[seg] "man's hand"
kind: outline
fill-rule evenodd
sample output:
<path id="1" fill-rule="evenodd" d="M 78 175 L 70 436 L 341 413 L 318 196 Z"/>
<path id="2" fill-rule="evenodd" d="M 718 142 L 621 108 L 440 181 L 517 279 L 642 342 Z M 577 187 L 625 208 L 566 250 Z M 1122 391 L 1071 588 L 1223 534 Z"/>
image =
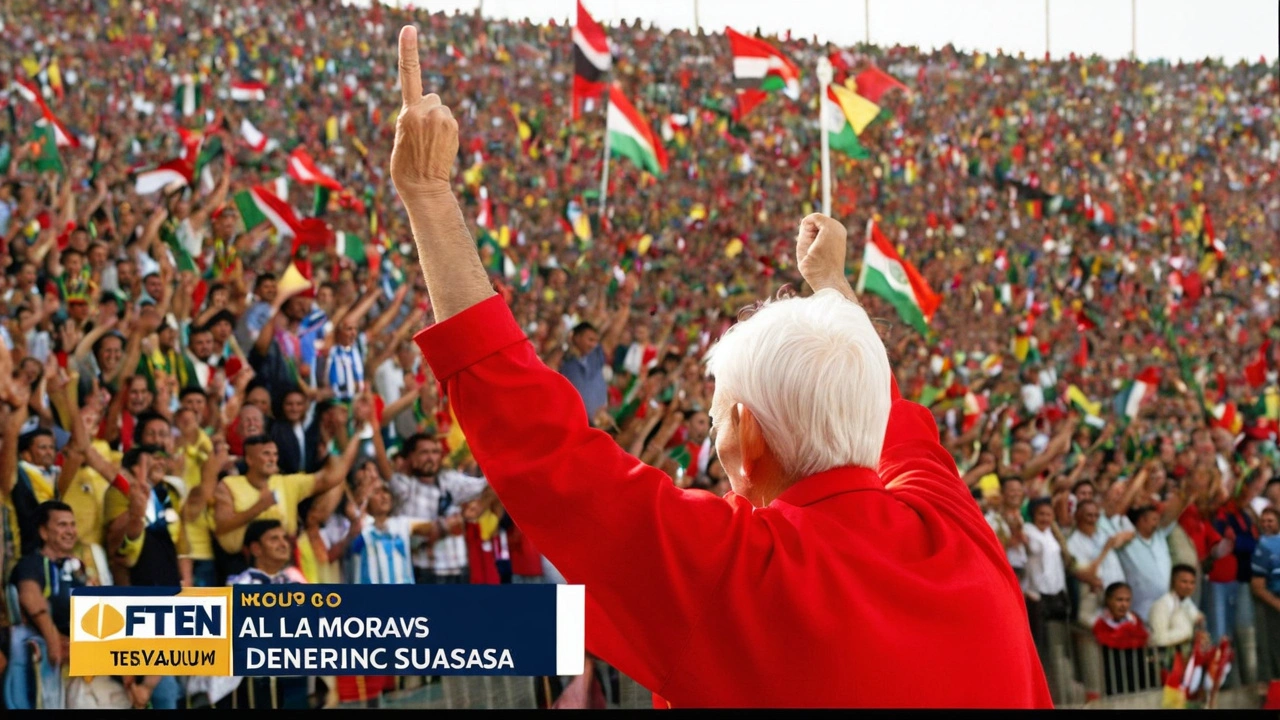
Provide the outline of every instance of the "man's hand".
<path id="1" fill-rule="evenodd" d="M 139 459 L 139 463 L 137 467 L 137 477 L 130 478 L 129 501 L 129 512 L 132 518 L 144 518 L 151 496 L 149 478 L 150 457 L 144 454 Z"/>
<path id="2" fill-rule="evenodd" d="M 259 498 L 254 507 L 259 514 L 267 510 L 276 505 L 276 496 L 274 490 L 269 487 L 265 487 L 260 492 Z"/>
<path id="3" fill-rule="evenodd" d="M 397 120 L 395 140 L 390 162 L 392 179 L 399 195 L 406 205 L 439 196 L 452 197 L 451 176 L 459 145 L 457 121 L 435 93 L 423 96 L 416 27 L 404 27 L 399 35 L 399 72 L 403 106 Z"/>
<path id="4" fill-rule="evenodd" d="M 823 214 L 813 213 L 802 220 L 798 231 L 796 252 L 798 269 L 805 280 L 815 292 L 833 287 L 852 299 L 853 293 L 844 273 L 847 254 L 847 231 L 843 224 Z"/>

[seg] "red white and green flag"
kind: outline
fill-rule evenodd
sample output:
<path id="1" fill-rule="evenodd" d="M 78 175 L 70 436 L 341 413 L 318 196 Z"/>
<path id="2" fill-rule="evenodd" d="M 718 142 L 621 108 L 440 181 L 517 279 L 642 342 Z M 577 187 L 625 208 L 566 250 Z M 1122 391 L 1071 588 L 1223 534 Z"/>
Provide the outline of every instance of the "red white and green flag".
<path id="1" fill-rule="evenodd" d="M 610 155 L 626 157 L 644 170 L 656 176 L 661 176 L 667 169 L 667 156 L 664 148 L 648 124 L 617 86 L 610 86 L 609 91 L 609 104 L 607 114 L 607 129 Z"/>
<path id="2" fill-rule="evenodd" d="M 794 63 L 768 42 L 741 34 L 730 28 L 725 29 L 730 41 L 733 60 L 735 86 L 738 90 L 738 107 L 735 113 L 735 119 L 741 118 L 766 97 L 767 93 L 780 91 L 792 100 L 798 100 L 800 70 Z"/>
<path id="3" fill-rule="evenodd" d="M 351 233 L 343 231 L 335 231 L 335 248 L 339 256 L 349 259 L 357 266 L 367 265 L 368 259 L 365 240 Z"/>
<path id="4" fill-rule="evenodd" d="M 203 86 L 191 75 L 183 75 L 175 84 L 174 111 L 178 116 L 187 117 L 195 115 L 203 105 Z"/>
<path id="5" fill-rule="evenodd" d="M 941 302 L 941 297 L 932 291 L 918 270 L 908 261 L 902 258 L 880 231 L 874 220 L 868 220 L 867 239 L 862 268 L 857 287 L 859 293 L 866 291 L 879 296 L 894 306 L 901 318 L 922 334 L 927 334 L 928 324 Z"/>
<path id="6" fill-rule="evenodd" d="M 296 237 L 301 229 L 301 223 L 292 207 L 275 192 L 274 188 L 260 185 L 235 193 L 232 199 L 242 218 L 246 231 L 256 227 L 264 222 L 270 222 L 281 236 Z"/>
<path id="7" fill-rule="evenodd" d="M 1149 365 L 1136 378 L 1126 384 L 1116 398 L 1115 407 L 1117 414 L 1130 419 L 1136 418 L 1140 411 L 1142 404 L 1155 396 L 1161 380 L 1161 372 L 1159 368 Z"/>
<path id="8" fill-rule="evenodd" d="M 20 80 L 14 80 L 11 87 L 13 93 L 38 109 L 43 118 L 51 128 L 55 139 L 56 147 L 80 147 L 80 139 L 65 128 L 44 101 L 39 92 L 34 86 Z"/>

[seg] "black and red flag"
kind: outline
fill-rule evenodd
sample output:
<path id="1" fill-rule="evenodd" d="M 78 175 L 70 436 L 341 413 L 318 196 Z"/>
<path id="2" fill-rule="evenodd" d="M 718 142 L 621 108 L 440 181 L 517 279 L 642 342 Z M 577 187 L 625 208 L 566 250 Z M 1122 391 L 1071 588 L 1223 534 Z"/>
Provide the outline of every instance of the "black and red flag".
<path id="1" fill-rule="evenodd" d="M 572 32 L 574 47 L 574 73 L 572 95 L 572 118 L 577 120 L 586 104 L 589 111 L 599 101 L 607 88 L 605 77 L 611 66 L 611 56 L 607 36 L 604 30 L 590 15 L 579 0 L 577 4 L 577 21 Z"/>

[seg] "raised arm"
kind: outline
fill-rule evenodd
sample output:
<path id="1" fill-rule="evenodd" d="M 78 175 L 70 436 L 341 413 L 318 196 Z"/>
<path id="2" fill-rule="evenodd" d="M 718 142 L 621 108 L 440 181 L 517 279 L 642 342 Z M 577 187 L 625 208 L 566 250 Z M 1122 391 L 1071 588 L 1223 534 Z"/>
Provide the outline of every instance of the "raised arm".
<path id="1" fill-rule="evenodd" d="M 629 455 L 606 434 L 590 428 L 579 394 L 564 377 L 544 366 L 507 307 L 491 287 L 449 183 L 458 146 L 456 121 L 435 95 L 422 96 L 416 32 L 407 27 L 400 34 L 401 82 L 405 105 L 399 117 L 391 165 L 393 180 L 407 208 L 437 324 L 415 337 L 437 377 L 447 382 L 449 397 L 475 457 L 503 503 L 527 535 L 569 581 L 589 587 L 589 647 L 642 684 L 659 693 L 705 611 L 729 562 L 741 557 L 744 543 L 768 543 L 767 531 L 745 502 L 727 502 L 709 493 L 679 491 L 664 474 Z M 656 578 L 641 597 L 635 591 L 636 576 Z"/>

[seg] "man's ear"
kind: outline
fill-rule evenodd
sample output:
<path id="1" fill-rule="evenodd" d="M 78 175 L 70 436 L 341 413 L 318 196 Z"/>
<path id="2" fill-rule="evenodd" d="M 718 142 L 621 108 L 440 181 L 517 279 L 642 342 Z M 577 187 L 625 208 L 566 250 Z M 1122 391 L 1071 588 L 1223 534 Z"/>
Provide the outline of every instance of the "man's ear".
<path id="1" fill-rule="evenodd" d="M 733 414 L 741 448 L 744 466 L 749 466 L 759 460 L 766 453 L 766 445 L 760 424 L 751 411 L 744 405 L 738 402 L 733 409 Z"/>

